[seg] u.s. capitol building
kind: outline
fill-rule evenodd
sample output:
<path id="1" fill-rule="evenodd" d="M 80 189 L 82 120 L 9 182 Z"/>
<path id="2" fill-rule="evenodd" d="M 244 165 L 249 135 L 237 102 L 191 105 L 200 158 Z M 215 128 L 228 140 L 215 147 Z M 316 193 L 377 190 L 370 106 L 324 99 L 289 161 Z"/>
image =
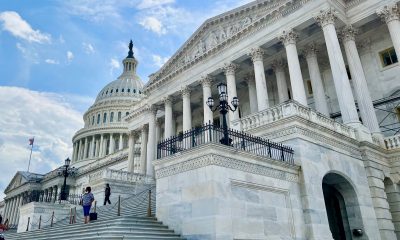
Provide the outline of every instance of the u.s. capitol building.
<path id="1" fill-rule="evenodd" d="M 127 193 L 140 183 L 156 183 L 156 217 L 187 239 L 356 239 L 385 240 L 400 239 L 400 77 L 398 58 L 400 54 L 400 6 L 396 0 L 259 0 L 206 20 L 161 69 L 151 75 L 145 86 L 136 74 L 138 64 L 130 44 L 128 56 L 123 60 L 123 73 L 118 79 L 110 83 L 99 92 L 95 102 L 83 116 L 85 124 L 73 137 L 72 167 L 77 169 L 76 175 L 67 178 L 68 194 L 82 193 L 82 189 L 90 185 L 101 199 L 105 183 L 110 183 L 117 195 Z M 41 193 L 36 201 L 54 202 L 60 193 L 64 179 L 56 170 L 43 175 L 18 171 L 6 190 L 4 214 L 14 224 L 25 223 L 18 209 L 28 204 L 24 199 L 35 191 Z M 226 129 L 219 111 L 212 111 L 210 97 L 214 99 L 214 109 L 220 100 L 226 100 L 234 111 L 237 98 L 240 102 L 235 112 L 228 109 Z M 221 83 L 227 84 L 225 94 L 218 92 Z"/>

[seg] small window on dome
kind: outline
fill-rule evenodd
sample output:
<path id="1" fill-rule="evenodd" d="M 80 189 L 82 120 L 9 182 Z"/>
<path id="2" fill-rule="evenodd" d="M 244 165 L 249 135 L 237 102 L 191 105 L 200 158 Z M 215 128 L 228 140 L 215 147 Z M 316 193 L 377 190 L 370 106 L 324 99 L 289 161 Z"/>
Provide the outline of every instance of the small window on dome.
<path id="1" fill-rule="evenodd" d="M 136 89 L 133 89 L 133 93 L 136 93 Z"/>
<path id="2" fill-rule="evenodd" d="M 118 93 L 118 89 L 116 89 L 116 93 Z"/>
<path id="3" fill-rule="evenodd" d="M 107 89 L 106 94 L 108 94 L 108 90 Z"/>
<path id="4" fill-rule="evenodd" d="M 98 114 L 97 117 L 97 124 L 100 124 L 100 114 Z"/>
<path id="5" fill-rule="evenodd" d="M 124 92 L 124 88 L 120 91 L 123 92 Z"/>
<path id="6" fill-rule="evenodd" d="M 129 112 L 126 112 L 126 116 L 130 115 L 129 114 Z"/>
<path id="7" fill-rule="evenodd" d="M 110 122 L 113 122 L 114 116 L 114 112 L 111 112 L 110 117 Z"/>
<path id="8" fill-rule="evenodd" d="M 130 91 L 129 87 L 127 90 L 128 94 Z"/>
<path id="9" fill-rule="evenodd" d="M 95 116 L 93 114 L 92 119 L 92 125 L 94 125 Z M 103 91 L 103 93 L 104 93 L 104 92 Z"/>
<path id="10" fill-rule="evenodd" d="M 141 94 L 141 91 L 139 89 L 139 94 Z"/>
<path id="11" fill-rule="evenodd" d="M 118 112 L 118 122 L 122 121 L 121 120 L 121 112 Z"/>
<path id="12" fill-rule="evenodd" d="M 113 93 L 113 89 L 111 89 L 110 94 Z"/>
<path id="13" fill-rule="evenodd" d="M 107 113 L 104 113 L 103 118 L 103 123 L 106 123 L 107 117 Z"/>

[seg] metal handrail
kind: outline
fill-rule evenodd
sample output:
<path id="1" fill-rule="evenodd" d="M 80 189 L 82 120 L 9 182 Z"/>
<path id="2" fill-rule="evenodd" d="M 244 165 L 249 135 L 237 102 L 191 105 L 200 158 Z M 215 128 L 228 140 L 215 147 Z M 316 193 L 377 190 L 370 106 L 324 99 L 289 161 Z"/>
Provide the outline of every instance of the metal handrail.
<path id="1" fill-rule="evenodd" d="M 208 143 L 218 143 L 230 146 L 231 147 L 258 155 L 285 162 L 292 165 L 294 164 L 293 156 L 294 152 L 292 148 L 279 143 L 276 143 L 264 138 L 258 137 L 239 131 L 231 129 L 226 129 L 210 124 L 205 124 L 204 126 L 191 129 L 180 134 L 161 141 L 157 146 L 157 157 L 158 159 L 173 155 L 176 153 L 185 151 L 194 147 Z M 228 141 L 225 140 L 224 136 L 228 136 Z"/>

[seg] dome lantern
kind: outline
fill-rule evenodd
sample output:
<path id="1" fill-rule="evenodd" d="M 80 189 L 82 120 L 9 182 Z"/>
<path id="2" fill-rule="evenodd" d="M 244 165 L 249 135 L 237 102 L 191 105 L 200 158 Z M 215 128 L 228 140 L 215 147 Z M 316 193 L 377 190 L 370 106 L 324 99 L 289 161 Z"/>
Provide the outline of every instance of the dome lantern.
<path id="1" fill-rule="evenodd" d="M 138 62 L 135 58 L 134 56 L 133 47 L 133 43 L 131 39 L 130 42 L 128 46 L 129 47 L 128 56 L 122 61 L 123 65 L 123 72 L 121 76 L 121 77 L 125 75 L 136 75 L 136 69 Z"/>

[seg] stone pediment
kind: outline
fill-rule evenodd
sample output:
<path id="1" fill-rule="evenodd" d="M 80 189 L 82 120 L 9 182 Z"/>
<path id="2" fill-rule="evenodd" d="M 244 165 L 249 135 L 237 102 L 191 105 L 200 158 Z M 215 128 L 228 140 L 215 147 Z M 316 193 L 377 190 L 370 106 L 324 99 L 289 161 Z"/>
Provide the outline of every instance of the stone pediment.
<path id="1" fill-rule="evenodd" d="M 39 182 L 42 178 L 43 180 L 43 176 L 44 175 L 27 172 L 18 171 L 14 176 L 11 181 L 8 185 L 4 192 L 6 193 L 11 191 L 29 182 Z"/>
<path id="2" fill-rule="evenodd" d="M 204 22 L 199 28 L 183 45 L 167 62 L 160 70 L 150 76 L 150 80 L 146 87 L 156 82 L 160 79 L 182 68 L 191 64 L 205 55 L 223 45 L 230 40 L 236 38 L 239 34 L 247 31 L 249 27 L 256 24 L 261 20 L 272 19 L 282 15 L 285 8 L 291 5 L 295 4 L 296 0 L 266 0 L 262 1 L 258 0 L 238 8 L 209 19 Z"/>

